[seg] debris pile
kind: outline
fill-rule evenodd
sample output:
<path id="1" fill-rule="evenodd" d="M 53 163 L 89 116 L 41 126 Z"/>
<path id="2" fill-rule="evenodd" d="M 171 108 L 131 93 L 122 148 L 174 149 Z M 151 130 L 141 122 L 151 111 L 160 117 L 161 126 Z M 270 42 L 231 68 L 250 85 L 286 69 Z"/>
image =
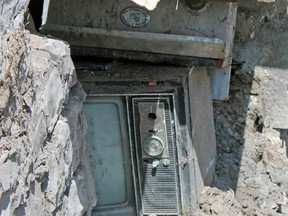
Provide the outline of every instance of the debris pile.
<path id="1" fill-rule="evenodd" d="M 288 19 L 286 11 L 287 2 L 277 1 L 273 4 L 264 4 L 245 0 L 240 3 L 238 15 L 234 59 L 243 63 L 242 67 L 234 68 L 231 79 L 230 97 L 227 101 L 214 103 L 214 114 L 216 130 L 218 153 L 218 161 L 216 167 L 216 175 L 213 185 L 205 189 L 200 200 L 197 215 L 219 215 L 223 216 L 234 215 L 255 215 L 259 216 L 276 215 L 288 215 L 288 128 L 287 107 L 288 62 L 283 60 L 283 56 L 287 56 L 287 49 L 281 49 L 287 46 L 287 24 Z"/>

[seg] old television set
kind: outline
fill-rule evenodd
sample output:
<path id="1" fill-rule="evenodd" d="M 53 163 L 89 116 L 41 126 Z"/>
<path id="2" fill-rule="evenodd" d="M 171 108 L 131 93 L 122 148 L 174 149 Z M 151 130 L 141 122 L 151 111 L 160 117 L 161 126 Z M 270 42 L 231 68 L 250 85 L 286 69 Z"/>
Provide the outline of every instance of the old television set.
<path id="1" fill-rule="evenodd" d="M 95 181 L 98 202 L 92 213 L 101 216 L 124 215 L 156 216 L 169 215 L 192 215 L 199 196 L 204 186 L 212 182 L 215 170 L 216 156 L 216 144 L 213 118 L 212 99 L 222 100 L 228 96 L 231 64 L 231 55 L 237 6 L 237 0 L 190 0 L 160 1 L 156 9 L 151 12 L 131 1 L 101 0 L 89 0 L 81 2 L 74 0 L 43 0 L 42 24 L 39 32 L 67 41 L 71 46 L 78 78 L 87 94 L 83 109 L 88 125 L 86 136 L 86 142 Z M 97 58 L 110 58 L 120 60 L 116 62 L 98 61 Z M 121 62 L 126 59 L 132 62 Z"/>
<path id="2" fill-rule="evenodd" d="M 77 74 L 87 95 L 87 99 L 83 105 L 83 111 L 87 121 L 86 143 L 95 181 L 97 200 L 97 204 L 93 211 L 93 215 L 106 216 L 118 215 L 122 216 L 183 215 L 192 215 L 194 209 L 204 184 L 212 181 L 216 157 L 214 134 L 210 135 L 213 130 L 213 119 L 208 120 L 207 124 L 201 124 L 202 129 L 206 130 L 208 140 L 206 144 L 197 135 L 192 139 L 193 133 L 199 134 L 200 129 L 196 126 L 210 111 L 212 100 L 201 99 L 203 103 L 198 100 L 202 94 L 197 91 L 209 91 L 209 78 L 205 68 L 192 68 L 134 63 L 117 63 L 103 64 L 79 62 L 76 65 Z M 205 157 L 210 157 L 209 162 L 196 152 L 205 152 Z M 206 86 L 198 82 L 207 82 Z"/>

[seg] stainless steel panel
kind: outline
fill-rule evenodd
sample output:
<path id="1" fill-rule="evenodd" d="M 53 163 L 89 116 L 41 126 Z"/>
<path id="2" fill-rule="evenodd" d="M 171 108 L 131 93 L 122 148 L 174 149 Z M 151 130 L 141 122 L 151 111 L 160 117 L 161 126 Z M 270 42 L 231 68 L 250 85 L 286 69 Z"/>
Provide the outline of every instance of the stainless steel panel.
<path id="1" fill-rule="evenodd" d="M 173 137 L 173 131 L 171 117 L 172 110 L 170 104 L 169 97 L 162 97 L 160 98 L 154 97 L 148 98 L 133 98 L 132 100 L 134 121 L 135 139 L 135 145 L 137 152 L 137 160 L 139 180 L 140 196 L 142 207 L 142 211 L 143 215 L 148 215 L 152 214 L 161 215 L 177 215 L 181 212 L 179 211 L 180 203 L 179 199 L 178 172 L 176 162 L 177 160 L 175 148 L 175 141 Z M 140 121 L 143 116 L 138 112 L 144 109 L 140 108 L 144 103 L 157 105 L 162 103 L 164 106 L 164 119 L 161 120 L 165 122 L 166 135 L 167 137 L 167 147 L 169 156 L 160 158 L 158 157 L 147 159 L 145 156 L 143 159 L 143 149 L 140 147 L 143 141 L 141 133 L 145 127 L 140 125 L 146 122 Z M 156 168 L 154 164 L 155 160 L 159 160 L 159 164 Z M 144 137 L 147 133 L 144 131 Z M 160 128 L 164 127 L 160 124 Z M 166 163 L 168 159 L 169 163 Z"/>
<path id="2" fill-rule="evenodd" d="M 167 138 L 166 126 L 165 113 L 165 108 L 163 103 L 157 101 L 153 103 L 147 102 L 140 102 L 138 105 L 138 110 L 140 117 L 140 123 L 139 121 L 140 129 L 141 142 L 142 150 L 142 158 L 153 158 L 153 156 L 148 155 L 145 150 L 145 144 L 147 144 L 147 139 L 149 142 L 151 135 L 159 138 L 159 140 L 162 141 L 163 145 L 163 150 L 164 150 L 161 155 L 157 156 L 157 158 L 169 157 Z"/>

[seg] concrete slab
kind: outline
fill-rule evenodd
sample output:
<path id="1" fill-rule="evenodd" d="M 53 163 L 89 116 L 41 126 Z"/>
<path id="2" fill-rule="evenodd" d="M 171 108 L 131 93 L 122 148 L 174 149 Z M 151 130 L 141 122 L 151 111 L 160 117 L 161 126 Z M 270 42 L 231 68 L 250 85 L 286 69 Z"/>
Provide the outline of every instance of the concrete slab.
<path id="1" fill-rule="evenodd" d="M 264 126 L 267 127 L 286 129 L 288 129 L 288 95 L 287 91 L 288 85 L 288 69 L 284 69 L 267 67 L 255 67 L 255 76 L 261 80 L 261 89 L 262 87 L 261 95 L 263 106 L 263 116 Z"/>

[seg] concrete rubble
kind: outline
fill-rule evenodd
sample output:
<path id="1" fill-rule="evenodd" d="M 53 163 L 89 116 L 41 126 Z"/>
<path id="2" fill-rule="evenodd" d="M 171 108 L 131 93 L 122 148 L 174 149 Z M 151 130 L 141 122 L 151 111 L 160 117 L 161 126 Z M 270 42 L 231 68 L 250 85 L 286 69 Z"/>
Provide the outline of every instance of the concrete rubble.
<path id="1" fill-rule="evenodd" d="M 288 72 L 287 49 L 287 27 L 288 18 L 286 13 L 287 1 L 277 1 L 273 4 L 266 4 L 243 0 L 240 4 L 238 13 L 234 57 L 235 61 L 232 75 L 230 97 L 227 101 L 214 103 L 214 113 L 218 151 L 218 161 L 216 167 L 216 177 L 212 186 L 205 189 L 202 194 L 196 215 L 219 215 L 223 216 L 234 215 L 254 215 L 261 216 L 288 215 L 288 134 L 287 115 L 288 111 L 287 100 Z"/>
<path id="2" fill-rule="evenodd" d="M 90 173 L 90 168 L 85 150 L 84 137 L 86 122 L 82 114 L 82 103 L 85 98 L 85 94 L 81 86 L 77 81 L 73 64 L 70 55 L 70 50 L 67 44 L 61 41 L 33 35 L 24 29 L 24 14 L 26 10 L 28 1 L 1 1 L 0 6 L 1 10 L 0 35 L 1 39 L 0 68 L 0 129 L 0 215 L 88 215 L 96 202 L 94 183 Z"/>

